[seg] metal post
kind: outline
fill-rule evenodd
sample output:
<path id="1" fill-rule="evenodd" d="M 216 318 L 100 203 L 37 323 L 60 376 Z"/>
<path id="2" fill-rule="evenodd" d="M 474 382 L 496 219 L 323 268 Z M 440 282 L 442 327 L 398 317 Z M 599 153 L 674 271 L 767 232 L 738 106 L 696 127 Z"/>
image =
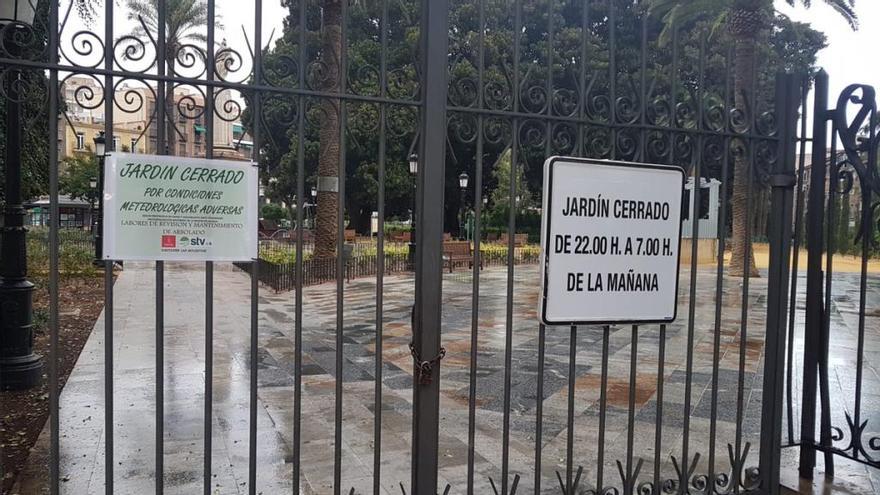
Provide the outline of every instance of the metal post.
<path id="1" fill-rule="evenodd" d="M 807 218 L 807 246 L 808 252 L 804 359 L 800 457 L 799 472 L 801 477 L 812 479 L 815 465 L 815 424 L 818 363 L 823 329 L 823 276 L 822 272 L 823 226 L 825 203 L 825 181 L 827 165 L 827 122 L 829 118 L 828 99 L 828 75 L 824 70 L 820 70 L 815 79 L 812 163 Z"/>
<path id="2" fill-rule="evenodd" d="M 794 187 L 797 182 L 795 174 L 795 144 L 798 115 L 799 81 L 792 74 L 777 75 L 776 88 L 776 101 L 779 126 L 779 154 L 771 176 L 771 192 L 770 257 L 768 276 L 766 346 L 764 370 L 760 472 L 764 479 L 764 493 L 774 495 L 779 493 L 779 479 L 782 430 L 782 417 L 785 368 L 785 340 L 787 320 L 788 287 Z"/>
<path id="3" fill-rule="evenodd" d="M 441 339 L 442 242 L 444 188 L 435 186 L 444 182 L 446 131 L 447 65 L 435 61 L 445 61 L 448 55 L 448 14 L 449 0 L 427 0 L 422 2 L 421 49 L 422 133 L 420 157 L 424 158 L 418 173 L 420 228 L 419 232 L 415 283 L 414 351 L 424 360 L 430 360 L 439 355 Z M 414 383 L 411 494 L 434 494 L 437 489 L 438 444 L 439 436 L 439 361 L 432 367 L 429 384 Z M 415 365 L 412 374 L 417 375 Z"/>
<path id="4" fill-rule="evenodd" d="M 32 303 L 34 286 L 27 278 L 27 264 L 25 214 L 22 202 L 22 167 L 21 154 L 22 148 L 21 105 L 24 95 L 19 94 L 21 71 L 9 68 L 3 81 L 6 98 L 6 148 L 5 161 L 6 165 L 4 223 L 2 229 L 2 258 L 4 262 L 0 268 L 0 346 L 0 385 L 7 390 L 31 388 L 40 381 L 43 368 L 42 358 L 33 352 L 33 338 Z M 9 26 L 4 32 L 8 39 L 5 44 L 10 56 L 16 58 L 20 56 L 20 45 L 16 38 L 18 26 Z"/>
<path id="5" fill-rule="evenodd" d="M 98 180 L 98 208 L 95 223 L 95 233 L 94 237 L 95 243 L 95 258 L 96 262 L 101 263 L 103 258 L 103 219 L 104 207 L 103 202 L 104 194 L 103 194 L 105 178 L 105 156 L 101 154 L 98 158 L 99 173 Z"/>
<path id="6" fill-rule="evenodd" d="M 460 211 L 460 215 L 459 238 L 462 240 L 466 240 L 465 223 L 466 225 L 466 208 L 465 204 L 467 188 L 461 188 Z"/>
<path id="7" fill-rule="evenodd" d="M 408 250 L 410 266 L 415 268 L 416 252 L 417 247 L 416 240 L 417 231 L 416 228 L 416 221 L 417 189 L 417 176 L 414 175 L 412 179 L 412 195 L 411 218 L 410 240 L 409 245 L 409 252 Z"/>

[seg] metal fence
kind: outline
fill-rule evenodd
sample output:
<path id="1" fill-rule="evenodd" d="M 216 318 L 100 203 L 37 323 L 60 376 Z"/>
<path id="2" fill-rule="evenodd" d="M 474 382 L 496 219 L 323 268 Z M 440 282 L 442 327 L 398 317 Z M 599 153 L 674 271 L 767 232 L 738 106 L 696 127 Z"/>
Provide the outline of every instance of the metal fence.
<path id="1" fill-rule="evenodd" d="M 877 94 L 872 86 L 854 84 L 842 91 L 836 101 L 829 101 L 829 75 L 821 71 L 815 80 L 814 121 L 808 140 L 806 124 L 802 128 L 803 141 L 798 173 L 797 219 L 789 321 L 790 333 L 787 344 L 786 409 L 786 448 L 799 448 L 799 472 L 802 477 L 813 478 L 817 467 L 816 457 L 820 453 L 824 458 L 823 470 L 826 476 L 834 476 L 836 456 L 876 469 L 880 467 L 880 439 L 876 433 L 879 420 L 874 406 L 868 406 L 878 387 L 877 375 L 871 372 L 877 349 L 872 335 L 876 333 L 874 317 L 876 269 L 868 267 L 878 245 L 877 232 L 878 151 Z M 806 278 L 799 284 L 796 276 L 798 253 L 807 251 Z M 850 263 L 856 265 L 856 270 L 839 268 L 849 251 L 858 253 Z M 856 221 L 851 225 L 840 225 L 851 216 L 841 214 L 851 209 Z M 804 154 L 809 147 L 812 154 L 807 164 Z M 853 232 L 848 235 L 839 235 L 841 227 Z"/>
<path id="2" fill-rule="evenodd" d="M 169 44 L 168 2 L 156 1 L 155 32 L 143 39 L 116 29 L 119 3 L 106 1 L 100 21 L 91 29 L 71 33 L 68 21 L 75 2 L 49 4 L 44 37 L 26 38 L 42 47 L 36 54 L 0 49 L 4 75 L 22 71 L 48 74 L 48 116 L 63 113 L 58 88 L 75 74 L 89 80 L 72 88 L 81 107 L 104 109 L 104 131 L 111 144 L 117 116 L 147 111 L 142 137 L 154 140 L 157 153 L 174 153 L 176 125 L 207 116 L 205 158 L 214 158 L 215 122 L 245 118 L 255 151 L 284 150 L 286 166 L 293 167 L 297 225 L 303 225 L 307 178 L 318 175 L 317 201 L 336 204 L 335 212 L 318 211 L 317 223 L 332 222 L 337 252 L 345 242 L 348 167 L 370 162 L 378 214 L 377 252 L 385 252 L 384 225 L 392 167 L 403 168 L 412 150 L 421 157 L 416 181 L 417 243 L 411 349 L 412 411 L 406 456 L 389 459 L 383 449 L 385 383 L 385 282 L 401 260 L 383 256 L 354 263 L 354 272 L 375 277 L 375 319 L 367 322 L 373 338 L 371 432 L 361 439 L 373 447 L 364 463 L 373 493 L 382 493 L 382 472 L 410 459 L 407 493 L 422 495 L 443 491 L 441 479 L 450 479 L 454 492 L 615 493 L 775 493 L 778 489 L 786 328 L 796 126 L 804 81 L 789 75 L 768 75 L 752 67 L 751 78 L 734 80 L 735 58 L 732 46 L 709 42 L 709 31 L 673 29 L 671 43 L 659 44 L 660 22 L 646 17 L 638 3 L 607 0 L 546 3 L 550 15 L 540 15 L 532 2 L 427 0 L 360 2 L 287 1 L 290 13 L 280 55 L 265 47 L 263 0 L 255 0 L 246 53 L 218 44 L 216 1 L 206 1 L 204 44 Z M 698 241 L 693 242 L 688 278 L 683 281 L 681 319 L 675 326 L 550 328 L 521 322 L 519 292 L 536 283 L 518 263 L 514 234 L 500 257 L 473 253 L 464 344 L 444 349 L 452 302 L 444 299 L 443 240 L 448 179 L 466 169 L 474 181 L 461 200 L 475 210 L 474 236 L 481 239 L 484 199 L 493 166 L 508 152 L 510 171 L 500 201 L 508 203 L 508 234 L 517 232 L 517 213 L 525 199 L 519 174 L 536 174 L 545 158 L 557 154 L 680 165 L 693 177 L 722 180 L 721 219 L 715 261 L 708 269 L 697 266 Z M 304 449 L 325 448 L 333 473 L 329 490 L 337 494 L 356 490 L 342 485 L 347 323 L 346 261 L 340 256 L 317 268 L 307 261 L 302 229 L 297 229 L 292 267 L 284 267 L 282 286 L 293 288 L 290 425 L 293 431 L 288 467 L 294 494 L 304 487 Z M 332 355 L 333 433 L 326 446 L 310 447 L 303 442 L 304 368 L 304 286 L 316 280 L 334 280 Z M 61 490 L 59 386 L 56 368 L 58 341 L 58 134 L 71 119 L 49 120 L 51 179 L 51 354 L 48 358 L 51 401 L 49 483 L 52 494 Z M 260 281 L 276 277 L 264 261 L 251 263 L 248 336 L 247 471 L 246 491 L 257 494 L 259 462 Z M 726 242 L 749 247 L 754 196 L 758 187 L 770 187 L 771 237 L 766 289 L 756 293 L 748 273 L 752 252 L 746 248 L 743 275 L 725 270 Z M 114 294 L 111 262 L 105 264 L 104 370 L 104 491 L 111 494 L 122 468 L 113 446 L 119 435 L 114 417 Z M 166 464 L 165 264 L 155 263 L 155 493 L 165 492 Z M 205 263 L 204 452 L 211 452 L 214 435 L 214 264 Z M 487 276 L 479 266 L 505 260 L 506 272 L 491 294 L 504 316 L 498 328 L 481 320 Z M 441 453 L 441 434 L 452 420 L 466 430 L 453 462 Z M 185 87 L 204 102 L 196 111 L 189 103 L 147 104 Z M 205 495 L 215 488 L 213 457 L 205 454 L 202 475 Z M 484 363 L 484 337 L 501 350 L 496 359 Z M 369 44 L 369 60 L 351 58 L 356 44 Z M 451 357 L 465 366 L 453 377 L 444 367 Z M 260 180 L 267 181 L 279 170 L 264 162 Z M 738 357 L 722 367 L 722 350 Z M 272 129 L 291 129 L 278 143 Z"/>

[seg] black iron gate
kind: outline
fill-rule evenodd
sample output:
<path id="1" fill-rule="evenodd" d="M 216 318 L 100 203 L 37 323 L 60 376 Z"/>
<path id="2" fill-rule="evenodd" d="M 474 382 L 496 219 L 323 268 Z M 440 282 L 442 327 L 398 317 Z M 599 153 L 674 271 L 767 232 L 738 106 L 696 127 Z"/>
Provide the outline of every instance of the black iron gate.
<path id="1" fill-rule="evenodd" d="M 787 410 L 787 447 L 799 447 L 799 473 L 804 478 L 812 479 L 817 466 L 816 457 L 820 452 L 824 458 L 823 473 L 832 478 L 835 474 L 835 456 L 875 469 L 880 467 L 876 409 L 873 404 L 878 383 L 873 364 L 876 353 L 874 305 L 877 239 L 877 212 L 876 193 L 878 182 L 877 98 L 873 86 L 855 84 L 847 87 L 835 101 L 829 101 L 829 75 L 821 71 L 816 78 L 811 158 L 800 162 L 799 213 L 803 213 L 803 198 L 807 198 L 804 233 L 799 227 L 795 255 L 797 259 L 800 240 L 804 238 L 807 255 L 806 279 L 799 293 L 794 275 L 791 301 L 804 300 L 804 309 L 792 305 L 790 317 L 792 332 L 788 345 Z"/>
<path id="2" fill-rule="evenodd" d="M 17 80 L 21 72 L 47 75 L 51 215 L 50 353 L 49 491 L 63 491 L 59 384 L 56 369 L 59 333 L 58 280 L 58 135 L 88 127 L 61 104 L 103 111 L 102 127 L 111 151 L 121 123 L 136 120 L 134 138 L 148 153 L 221 156 L 215 135 L 222 122 L 247 124 L 229 154 L 251 142 L 266 188 L 289 167 L 288 202 L 295 205 L 295 219 L 290 364 L 292 435 L 285 455 L 293 493 L 386 492 L 401 482 L 400 458 L 383 457 L 383 433 L 395 429 L 383 422 L 386 381 L 386 321 L 399 317 L 385 313 L 385 256 L 376 256 L 373 321 L 346 321 L 346 303 L 356 289 L 346 285 L 343 255 L 329 254 L 335 265 L 332 341 L 317 341 L 332 353 L 332 474 L 325 485 L 313 481 L 324 465 L 305 465 L 303 439 L 304 405 L 304 358 L 317 344 L 308 341 L 311 311 L 302 279 L 310 242 L 304 229 L 308 185 L 314 182 L 316 200 L 336 207 L 317 212 L 318 222 L 331 222 L 337 252 L 346 242 L 347 183 L 351 164 L 371 160 L 378 222 L 375 252 L 384 253 L 389 176 L 418 154 L 412 354 L 412 377 L 409 493 L 428 494 L 443 488 L 454 493 L 577 493 L 616 494 L 776 492 L 778 485 L 782 400 L 796 128 L 804 80 L 755 70 L 745 89 L 734 84 L 733 49 L 710 40 L 708 29 L 673 30 L 669 44 L 657 42 L 661 27 L 632 2 L 417 1 L 290 1 L 285 32 L 274 47 L 265 47 L 263 0 L 254 0 L 247 53 L 218 44 L 216 1 L 207 0 L 200 35 L 184 42 L 167 32 L 169 2 L 157 1 L 153 20 L 133 17 L 134 34 L 120 33 L 114 26 L 120 5 L 108 0 L 94 30 L 66 31 L 76 2 L 48 3 L 34 25 L 5 23 L 1 61 L 5 80 Z M 534 267 L 518 267 L 514 259 L 520 227 L 534 212 L 536 192 L 527 190 L 545 157 L 558 154 L 682 165 L 694 181 L 688 271 L 683 273 L 679 322 L 663 326 L 544 328 L 533 315 Z M 353 367 L 344 347 L 365 325 L 371 328 L 373 402 L 368 484 L 345 486 L 346 373 Z M 505 271 L 481 270 L 487 251 L 472 248 L 472 270 L 466 280 L 445 276 L 444 233 L 451 212 L 473 210 L 475 240 L 486 238 L 489 203 L 506 218 Z M 247 366 L 247 491 L 255 495 L 263 482 L 258 429 L 263 345 L 258 263 L 251 264 Z M 115 354 L 113 264 L 107 262 L 103 338 L 104 491 L 111 494 L 122 470 L 115 455 L 114 358 Z M 155 493 L 163 493 L 172 465 L 165 465 L 165 345 L 166 265 L 155 263 Z M 214 420 L 215 265 L 204 265 L 203 491 L 212 492 Z M 731 223 L 745 222 L 734 243 L 751 246 L 755 217 L 769 219 L 768 260 L 759 280 L 747 276 L 753 251 L 745 249 L 744 276 L 727 272 L 725 256 Z M 721 181 L 720 210 L 716 231 L 700 234 L 705 180 Z M 455 205 L 456 178 L 461 171 L 473 178 Z M 190 124 L 205 128 L 201 149 L 187 129 Z M 747 178 L 735 192 L 734 169 Z M 21 98 L 6 89 L 7 103 Z"/>

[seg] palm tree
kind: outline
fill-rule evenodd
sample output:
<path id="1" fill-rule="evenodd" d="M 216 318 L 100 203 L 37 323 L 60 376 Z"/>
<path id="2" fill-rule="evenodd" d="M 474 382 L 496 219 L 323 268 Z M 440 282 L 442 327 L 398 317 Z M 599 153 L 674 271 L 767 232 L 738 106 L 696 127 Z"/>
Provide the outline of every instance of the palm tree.
<path id="1" fill-rule="evenodd" d="M 748 102 L 754 102 L 752 82 L 755 76 L 757 39 L 769 26 L 774 12 L 773 0 L 648 0 L 649 12 L 653 15 L 661 16 L 667 29 L 700 19 L 714 20 L 716 26 L 725 25 L 734 41 L 734 87 L 736 108 L 749 108 Z M 750 276 L 758 276 L 750 240 L 746 232 L 749 177 L 749 159 L 739 155 L 735 158 L 732 202 L 733 220 L 731 250 L 730 275 L 741 276 L 746 273 Z M 854 8 L 855 0 L 823 0 L 836 11 L 856 30 L 858 20 Z M 810 8 L 811 0 L 785 0 L 790 5 L 800 4 Z M 745 265 L 746 256 L 749 260 L 748 270 Z"/>
<path id="2" fill-rule="evenodd" d="M 163 57 L 169 74 L 174 74 L 176 62 L 180 56 L 194 53 L 198 50 L 188 45 L 199 44 L 204 46 L 207 42 L 207 35 L 200 30 L 206 28 L 208 20 L 206 0 L 165 0 L 165 18 L 166 44 L 165 53 L 157 55 Z M 128 10 L 127 19 L 136 23 L 132 35 L 142 39 L 154 39 L 158 30 L 158 0 L 125 0 Z M 166 148 L 174 152 L 176 128 L 174 124 L 175 119 L 173 114 L 175 107 L 173 84 L 166 84 L 164 103 L 166 110 Z"/>
<path id="3" fill-rule="evenodd" d="M 340 55 L 342 51 L 342 0 L 324 0 L 322 7 L 323 25 L 322 29 L 321 62 L 322 74 L 316 84 L 320 90 L 331 93 L 339 93 L 341 86 L 342 72 Z M 338 99 L 322 98 L 320 103 L 321 125 L 319 132 L 319 141 L 318 174 L 319 178 L 336 178 L 337 185 L 341 158 L 340 119 L 340 107 L 341 103 Z M 340 200 L 338 192 L 319 184 L 317 197 L 315 235 L 315 258 L 326 259 L 334 256 L 336 247 L 336 230 L 338 205 Z"/>

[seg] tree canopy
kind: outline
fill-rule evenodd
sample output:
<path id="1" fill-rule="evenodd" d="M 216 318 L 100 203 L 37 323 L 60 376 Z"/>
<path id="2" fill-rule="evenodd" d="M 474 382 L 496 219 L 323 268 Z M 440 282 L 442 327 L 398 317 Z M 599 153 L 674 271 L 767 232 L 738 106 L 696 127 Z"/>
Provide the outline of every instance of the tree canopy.
<path id="1" fill-rule="evenodd" d="M 476 117 L 456 110 L 480 105 L 492 110 L 569 116 L 598 124 L 610 121 L 607 96 L 614 86 L 618 100 L 617 123 L 638 116 L 643 92 L 652 100 L 674 93 L 676 101 L 693 103 L 683 112 L 694 112 L 696 95 L 703 95 L 702 107 L 721 104 L 730 78 L 729 65 L 734 42 L 724 30 L 713 30 L 713 21 L 693 19 L 676 33 L 676 50 L 661 41 L 662 20 L 646 17 L 643 5 L 627 0 L 590 0 L 586 2 L 553 2 L 541 0 L 521 4 L 518 73 L 513 73 L 515 11 L 507 0 L 488 0 L 484 5 L 483 56 L 477 3 L 453 0 L 450 9 L 449 88 L 449 132 L 447 149 L 445 219 L 447 229 L 455 231 L 460 204 L 457 175 L 466 170 L 474 180 L 476 156 Z M 347 93 L 408 100 L 417 94 L 418 22 L 417 2 L 389 2 L 385 56 L 388 84 L 384 94 L 379 84 L 382 55 L 381 2 L 356 2 L 347 10 Z M 346 105 L 345 148 L 345 207 L 354 227 L 366 232 L 371 211 L 376 210 L 378 186 L 379 112 L 378 104 L 350 102 Z M 763 89 L 755 106 L 772 110 L 773 82 L 778 71 L 813 72 L 817 53 L 825 44 L 824 34 L 782 16 L 774 16 L 769 29 L 761 33 L 758 85 Z M 289 203 L 295 195 L 298 146 L 296 97 L 268 96 L 263 99 L 261 164 L 278 181 L 271 199 Z M 306 61 L 299 61 L 299 0 L 290 0 L 281 38 L 264 54 L 265 78 L 270 85 L 298 87 L 298 67 L 305 71 L 307 87 L 313 88 L 320 75 L 321 45 L 321 8 L 307 8 Z M 418 108 L 405 105 L 386 105 L 386 216 L 406 218 L 412 200 L 406 160 L 417 141 Z M 526 186 L 540 201 L 541 166 L 549 148 L 552 153 L 573 153 L 578 138 L 563 126 L 554 129 L 548 146 L 546 124 L 538 118 L 520 120 L 518 166 L 523 168 Z M 477 197 L 487 197 L 498 185 L 491 166 L 510 145 L 511 119 L 487 117 L 482 123 L 485 139 L 483 144 L 482 191 Z M 307 98 L 303 146 L 306 192 L 315 181 L 321 119 L 317 98 Z M 598 128 L 583 139 L 592 143 L 586 154 L 609 158 L 611 142 Z M 243 115 L 249 127 L 255 124 L 251 107 Z M 513 79 L 519 80 L 518 94 L 511 90 Z M 673 75 L 672 51 L 678 57 Z M 466 201 L 470 208 L 474 195 L 471 190 Z M 616 158 L 631 158 L 618 150 Z M 586 96 L 587 105 L 576 103 Z M 656 119 L 674 118 L 655 114 Z"/>

